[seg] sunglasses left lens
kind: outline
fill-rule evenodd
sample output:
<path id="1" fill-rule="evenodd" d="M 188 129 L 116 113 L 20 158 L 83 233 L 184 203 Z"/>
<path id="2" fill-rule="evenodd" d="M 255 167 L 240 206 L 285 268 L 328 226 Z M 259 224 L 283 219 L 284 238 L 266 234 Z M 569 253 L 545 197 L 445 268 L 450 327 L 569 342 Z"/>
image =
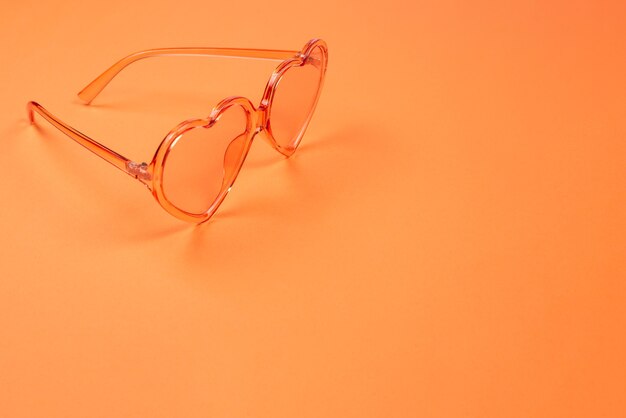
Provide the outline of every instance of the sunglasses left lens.
<path id="1" fill-rule="evenodd" d="M 241 143 L 245 142 L 247 125 L 246 112 L 239 106 L 231 106 L 222 113 L 217 121 L 211 127 L 207 128 L 202 126 L 189 129 L 174 141 L 164 162 L 163 171 L 163 191 L 167 200 L 179 209 L 192 214 L 201 214 L 206 213 L 222 194 L 226 192 L 232 183 L 233 177 L 242 161 L 242 155 L 245 150 Z"/>
<path id="2" fill-rule="evenodd" d="M 319 93 L 323 76 L 324 55 L 320 47 L 315 47 L 303 64 L 287 69 L 281 77 L 276 88 L 270 109 L 269 124 L 269 129 L 280 150 L 288 154 L 292 153 L 298 145 L 312 115 Z"/>

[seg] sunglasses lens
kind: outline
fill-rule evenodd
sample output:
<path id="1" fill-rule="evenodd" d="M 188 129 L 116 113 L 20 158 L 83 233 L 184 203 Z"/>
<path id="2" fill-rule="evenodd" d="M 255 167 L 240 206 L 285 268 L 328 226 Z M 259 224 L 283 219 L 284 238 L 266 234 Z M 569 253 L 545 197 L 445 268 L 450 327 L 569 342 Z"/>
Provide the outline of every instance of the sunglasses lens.
<path id="1" fill-rule="evenodd" d="M 247 121 L 245 111 L 239 106 L 232 106 L 223 112 L 215 123 L 210 128 L 202 127 L 195 127 L 185 132 L 172 144 L 164 163 L 163 176 L 163 191 L 167 200 L 176 207 L 191 214 L 204 214 L 228 191 L 242 162 L 245 150 Z"/>
<path id="2" fill-rule="evenodd" d="M 270 109 L 269 124 L 270 130 L 280 148 L 289 152 L 293 152 L 301 139 L 311 117 L 317 98 L 321 83 L 323 66 L 322 67 L 323 53 L 318 46 L 312 51 L 307 60 L 302 66 L 292 67 L 287 70 L 279 80 Z"/>

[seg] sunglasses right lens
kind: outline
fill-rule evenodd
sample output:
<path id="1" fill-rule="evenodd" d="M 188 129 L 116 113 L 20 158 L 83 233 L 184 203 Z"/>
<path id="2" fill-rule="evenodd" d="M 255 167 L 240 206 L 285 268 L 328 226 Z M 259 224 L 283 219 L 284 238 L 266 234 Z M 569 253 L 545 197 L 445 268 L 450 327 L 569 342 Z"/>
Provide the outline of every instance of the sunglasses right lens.
<path id="1" fill-rule="evenodd" d="M 239 106 L 234 105 L 224 111 L 214 125 L 209 128 L 203 127 L 195 127 L 185 132 L 174 141 L 164 162 L 163 175 L 163 191 L 166 198 L 171 204 L 184 211 L 193 214 L 203 214 L 207 212 L 222 194 L 226 192 L 231 185 L 235 175 L 241 165 L 245 150 L 247 122 L 245 111 Z"/>

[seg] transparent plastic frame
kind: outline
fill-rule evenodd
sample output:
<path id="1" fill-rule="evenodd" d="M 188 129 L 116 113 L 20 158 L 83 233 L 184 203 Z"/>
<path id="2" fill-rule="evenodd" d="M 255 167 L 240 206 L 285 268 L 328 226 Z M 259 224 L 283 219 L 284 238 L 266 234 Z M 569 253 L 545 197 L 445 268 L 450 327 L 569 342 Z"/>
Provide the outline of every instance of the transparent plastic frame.
<path id="1" fill-rule="evenodd" d="M 214 214 L 230 190 L 245 160 L 253 140 L 258 133 L 265 131 L 271 145 L 287 158 L 294 153 L 312 117 L 323 86 L 328 59 L 328 47 L 322 39 L 312 39 L 299 51 L 259 49 L 219 48 L 175 48 L 155 49 L 137 52 L 120 60 L 95 79 L 78 94 L 81 99 L 88 104 L 100 93 L 115 76 L 127 66 L 141 59 L 158 56 L 186 56 L 193 55 L 258 58 L 283 61 L 276 67 L 267 83 L 260 103 L 257 107 L 246 97 L 229 97 L 217 104 L 205 119 L 190 119 L 179 124 L 167 134 L 158 147 L 150 163 L 132 161 L 87 136 L 58 119 L 38 103 L 31 101 L 27 106 L 29 121 L 34 124 L 34 112 L 38 113 L 65 134 L 103 159 L 146 185 L 160 205 L 170 214 L 182 220 L 195 223 L 205 222 Z M 239 106 L 246 114 L 246 128 L 243 134 L 245 143 L 233 171 L 224 180 L 221 190 L 209 208 L 203 213 L 198 214 L 185 211 L 168 200 L 163 187 L 163 174 L 167 157 L 177 139 L 189 130 L 199 127 L 209 128 L 215 124 L 223 113 L 232 106 Z M 272 134 L 270 119 L 272 104 L 277 87 L 282 77 L 289 69 L 310 63 L 311 59 L 315 59 L 314 65 L 320 69 L 320 81 L 313 103 L 299 136 L 295 141 L 293 149 L 281 147 Z M 316 59 L 311 56 L 318 48 L 321 53 L 316 53 Z"/>

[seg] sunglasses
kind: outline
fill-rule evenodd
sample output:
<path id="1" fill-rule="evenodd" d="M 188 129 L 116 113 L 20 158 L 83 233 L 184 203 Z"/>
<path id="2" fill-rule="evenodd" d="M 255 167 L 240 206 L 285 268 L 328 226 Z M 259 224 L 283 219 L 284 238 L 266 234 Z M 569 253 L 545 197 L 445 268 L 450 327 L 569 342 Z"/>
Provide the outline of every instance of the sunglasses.
<path id="1" fill-rule="evenodd" d="M 282 61 L 275 69 L 266 85 L 260 104 L 256 108 L 249 99 L 242 97 L 229 97 L 218 103 L 207 118 L 186 120 L 171 130 L 161 142 L 150 163 L 132 161 L 83 134 L 60 120 L 33 100 L 27 106 L 30 123 L 34 123 L 34 112 L 38 113 L 66 135 L 114 166 L 145 184 L 160 205 L 172 215 L 182 220 L 197 223 L 205 222 L 214 214 L 230 190 L 244 162 L 253 140 L 259 132 L 264 131 L 272 146 L 287 158 L 295 152 L 311 119 L 321 91 L 327 66 L 328 52 L 326 43 L 319 39 L 312 39 L 299 51 L 226 48 L 170 48 L 139 51 L 120 60 L 95 79 L 77 95 L 88 104 L 96 97 L 117 74 L 127 66 L 141 59 L 160 56 L 207 56 L 252 58 Z"/>

